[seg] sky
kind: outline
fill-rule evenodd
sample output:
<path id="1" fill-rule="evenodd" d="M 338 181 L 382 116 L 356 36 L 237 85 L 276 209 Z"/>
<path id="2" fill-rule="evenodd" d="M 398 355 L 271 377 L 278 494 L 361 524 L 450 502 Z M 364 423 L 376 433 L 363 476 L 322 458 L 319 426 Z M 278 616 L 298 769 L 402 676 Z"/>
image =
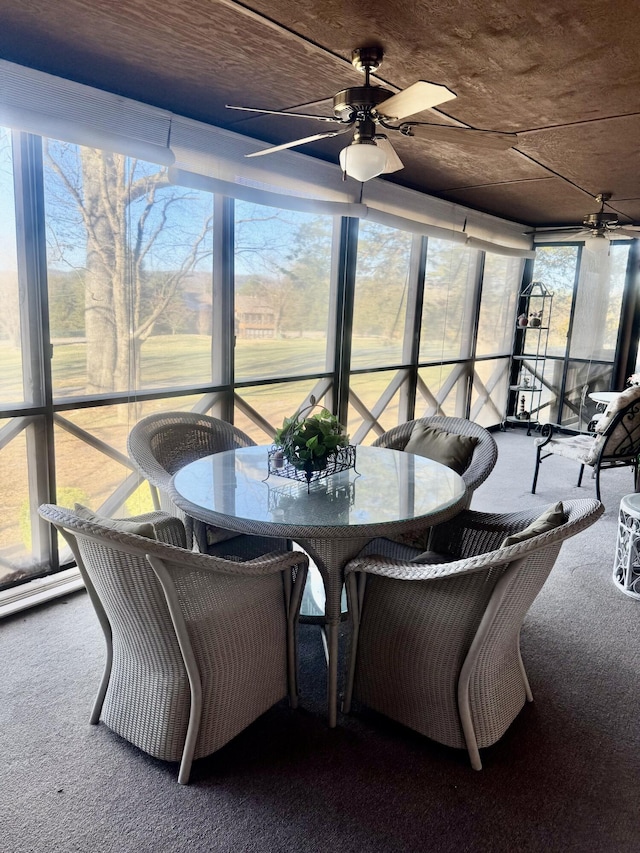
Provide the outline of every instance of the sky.
<path id="1" fill-rule="evenodd" d="M 236 273 L 246 275 L 260 271 L 261 265 L 260 258 L 268 255 L 271 262 L 285 267 L 291 244 L 300 225 L 310 215 L 277 210 L 243 202 L 236 202 L 236 240 L 239 250 L 236 255 Z M 85 243 L 82 224 L 60 180 L 50 168 L 45 167 L 45 208 L 48 219 L 47 223 L 48 263 L 50 268 L 64 270 L 85 265 Z M 174 192 L 188 194 L 189 200 L 173 205 L 169 225 L 162 230 L 147 261 L 148 267 L 158 270 L 176 268 L 176 251 L 179 257 L 195 239 L 207 218 L 211 216 L 213 199 L 212 194 L 178 188 Z M 0 270 L 16 272 L 15 216 L 10 131 L 0 127 Z M 211 242 L 209 238 L 205 259 L 195 268 L 202 270 L 211 267 Z M 77 146 L 65 146 L 70 172 L 73 168 Z M 159 222 L 160 204 L 149 217 L 149 227 L 154 228 Z M 61 211 L 59 216 L 54 216 L 57 208 Z M 149 170 L 154 171 L 157 167 L 150 165 Z M 56 246 L 63 246 L 62 252 L 57 250 Z"/>

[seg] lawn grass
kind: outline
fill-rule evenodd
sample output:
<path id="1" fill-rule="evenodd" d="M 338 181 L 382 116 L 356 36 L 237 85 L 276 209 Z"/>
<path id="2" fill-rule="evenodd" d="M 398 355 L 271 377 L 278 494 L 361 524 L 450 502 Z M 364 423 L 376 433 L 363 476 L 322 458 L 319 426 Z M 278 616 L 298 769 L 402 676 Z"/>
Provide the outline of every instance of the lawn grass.
<path id="1" fill-rule="evenodd" d="M 130 469 L 55 425 L 56 480 L 60 495 L 80 489 L 90 507 L 97 509 L 130 474 Z M 211 375 L 211 337 L 204 335 L 154 336 L 143 344 L 141 370 L 141 390 L 191 384 L 209 384 Z M 324 372 L 326 343 L 321 337 L 301 338 L 238 340 L 235 352 L 236 381 L 247 381 Z M 22 561 L 28 553 L 20 520 L 28 503 L 27 453 L 23 433 L 0 451 L 0 481 L 12 487 L 3 489 L 0 501 L 0 549 L 6 561 Z M 80 409 L 64 412 L 63 417 L 126 456 L 126 437 L 135 422 L 154 411 L 191 410 L 199 398 L 197 394 L 177 398 Z M 236 393 L 265 418 L 274 428 L 280 426 L 284 417 L 293 413 L 316 385 L 315 378 L 291 383 L 277 383 L 236 389 Z M 52 363 L 54 397 L 86 394 L 86 344 L 82 341 L 57 344 Z M 0 340 L 1 386 L 2 402 L 18 402 L 22 399 L 21 352 Z M 352 376 L 353 391 L 368 409 L 372 409 L 395 375 L 394 370 Z M 381 340 L 360 338 L 353 341 L 359 363 L 379 364 Z M 235 423 L 259 443 L 267 443 L 272 437 L 237 409 Z M 435 393 L 451 368 L 438 366 L 420 369 L 420 376 Z M 397 393 L 378 421 L 385 430 L 398 422 L 398 397 Z M 361 417 L 351 405 L 347 428 L 352 437 L 362 422 Z M 144 490 L 123 512 L 135 512 L 150 499 Z M 376 436 L 371 432 L 363 441 L 369 444 Z"/>

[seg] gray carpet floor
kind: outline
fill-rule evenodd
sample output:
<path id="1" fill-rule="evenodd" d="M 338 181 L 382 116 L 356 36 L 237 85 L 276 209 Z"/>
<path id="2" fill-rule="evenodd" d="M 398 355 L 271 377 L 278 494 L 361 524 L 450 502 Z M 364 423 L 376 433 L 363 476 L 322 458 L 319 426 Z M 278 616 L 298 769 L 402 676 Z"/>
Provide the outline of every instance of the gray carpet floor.
<path id="1" fill-rule="evenodd" d="M 190 787 L 176 784 L 177 766 L 150 759 L 101 725 L 89 726 L 88 718 L 103 666 L 103 639 L 86 594 L 78 593 L 0 622 L 0 847 L 4 853 L 142 853 L 146 851 L 329 851 L 385 853 L 428 851 L 489 853 L 502 851 L 640 852 L 640 741 L 638 717 L 640 628 L 640 602 L 620 594 L 611 579 L 620 498 L 633 490 L 630 470 L 603 473 L 603 499 L 608 510 L 596 525 L 565 544 L 551 576 L 527 616 L 522 635 L 522 651 L 534 696 L 499 743 L 483 751 L 483 771 L 471 771 L 465 752 L 442 747 L 367 710 L 340 717 L 337 729 L 328 730 L 324 710 L 325 665 L 317 626 L 301 626 L 301 708 L 291 712 L 284 703 L 273 708 L 218 753 L 195 764 Z M 533 464 L 533 438 L 514 430 L 496 434 L 500 455 L 496 470 L 474 496 L 474 509 L 507 511 L 595 493 L 589 478 L 579 490 L 574 485 L 578 466 L 561 458 L 544 462 L 537 496 L 529 493 Z"/>

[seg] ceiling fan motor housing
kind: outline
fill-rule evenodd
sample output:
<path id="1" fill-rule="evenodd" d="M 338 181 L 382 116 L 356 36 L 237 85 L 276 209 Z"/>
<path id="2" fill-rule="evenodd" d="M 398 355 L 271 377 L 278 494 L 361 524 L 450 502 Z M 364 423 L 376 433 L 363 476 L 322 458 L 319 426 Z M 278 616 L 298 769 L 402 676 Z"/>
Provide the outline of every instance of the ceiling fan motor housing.
<path id="1" fill-rule="evenodd" d="M 392 96 L 393 92 L 383 87 L 375 86 L 351 87 L 340 91 L 333 97 L 333 108 L 335 115 L 343 121 L 347 121 L 369 117 L 372 109 Z"/>
<path id="2" fill-rule="evenodd" d="M 618 219 L 617 214 L 613 213 L 598 212 L 596 213 L 589 214 L 583 219 L 583 224 L 588 227 L 599 229 L 618 224 Z"/>

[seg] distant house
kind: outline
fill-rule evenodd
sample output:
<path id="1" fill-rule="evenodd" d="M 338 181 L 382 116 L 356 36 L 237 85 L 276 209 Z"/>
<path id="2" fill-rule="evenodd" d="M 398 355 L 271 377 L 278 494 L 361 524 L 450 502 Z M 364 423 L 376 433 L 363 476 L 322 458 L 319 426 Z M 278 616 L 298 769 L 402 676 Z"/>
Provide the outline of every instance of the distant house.
<path id="1" fill-rule="evenodd" d="M 277 325 L 275 312 L 261 297 L 236 294 L 235 301 L 235 333 L 238 338 L 275 338 Z"/>

